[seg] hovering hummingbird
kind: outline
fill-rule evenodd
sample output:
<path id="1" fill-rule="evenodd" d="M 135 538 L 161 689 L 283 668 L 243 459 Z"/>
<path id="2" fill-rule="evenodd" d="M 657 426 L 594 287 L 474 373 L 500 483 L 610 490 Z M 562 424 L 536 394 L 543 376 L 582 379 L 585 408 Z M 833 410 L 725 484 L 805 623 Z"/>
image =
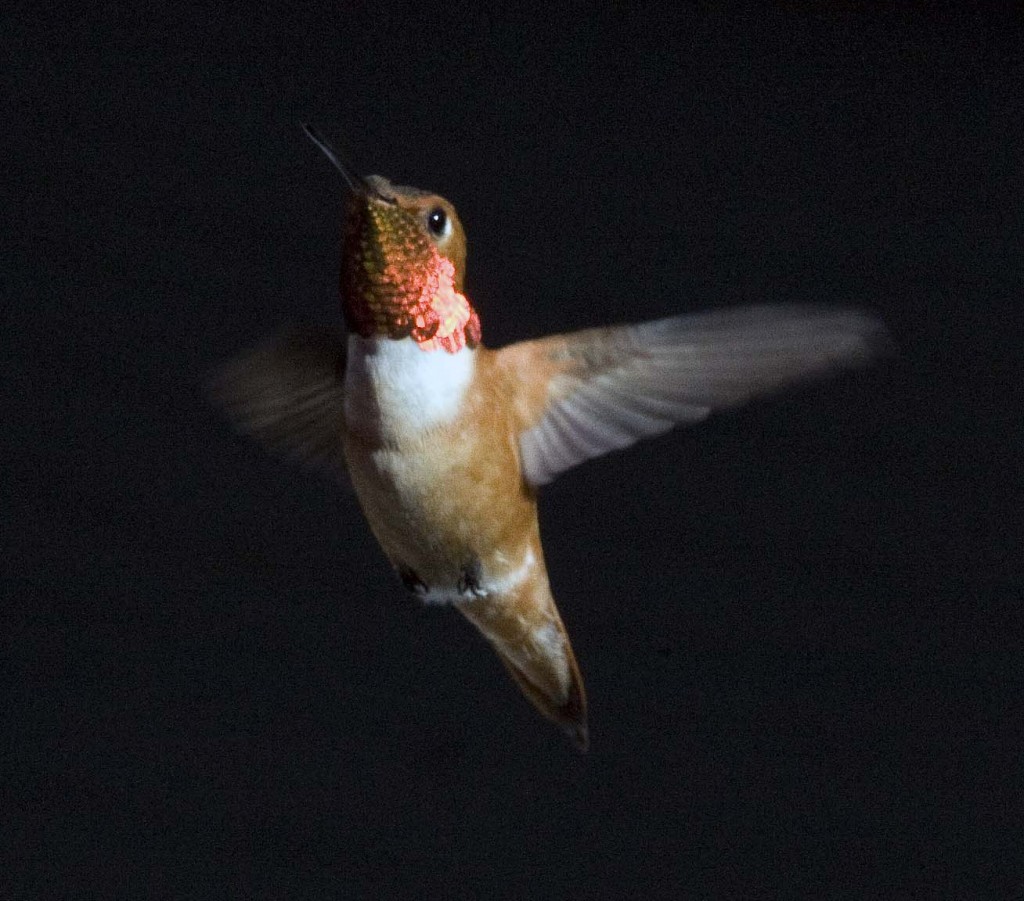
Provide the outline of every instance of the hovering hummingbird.
<path id="1" fill-rule="evenodd" d="M 341 255 L 340 291 L 346 329 L 292 330 L 231 361 L 216 377 L 213 393 L 240 430 L 305 461 L 347 471 L 371 529 L 406 588 L 425 602 L 450 604 L 488 639 L 520 689 L 542 714 L 563 728 L 582 751 L 588 747 L 587 700 L 577 661 L 551 593 L 538 525 L 537 490 L 579 463 L 803 380 L 867 363 L 887 347 L 886 330 L 875 316 L 862 310 L 790 305 L 752 306 L 565 333 L 491 349 L 484 346 L 478 313 L 463 291 L 467 238 L 452 203 L 436 194 L 394 184 L 381 176 L 358 177 L 311 126 L 303 128 L 340 171 L 348 184 Z"/>

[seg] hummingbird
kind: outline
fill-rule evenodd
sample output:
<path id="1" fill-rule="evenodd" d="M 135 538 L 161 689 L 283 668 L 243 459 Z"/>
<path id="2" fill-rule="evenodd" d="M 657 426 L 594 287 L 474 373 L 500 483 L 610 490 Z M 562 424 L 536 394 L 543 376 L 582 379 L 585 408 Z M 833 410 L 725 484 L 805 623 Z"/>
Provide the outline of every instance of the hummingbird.
<path id="1" fill-rule="evenodd" d="M 454 206 L 442 196 L 375 176 L 359 177 L 312 126 L 304 131 L 341 173 L 347 185 L 341 244 L 340 293 L 344 327 L 292 328 L 226 363 L 213 380 L 213 395 L 240 431 L 305 462 L 348 475 L 371 531 L 406 589 L 424 603 L 450 605 L 486 638 L 526 698 L 584 751 L 589 743 L 586 692 L 573 648 L 551 591 L 538 522 L 538 491 L 560 474 L 590 459 L 794 384 L 874 361 L 889 345 L 886 328 L 869 310 L 812 305 L 758 305 L 694 313 L 551 335 L 494 349 L 484 346 L 479 312 L 464 292 L 467 240 Z"/>

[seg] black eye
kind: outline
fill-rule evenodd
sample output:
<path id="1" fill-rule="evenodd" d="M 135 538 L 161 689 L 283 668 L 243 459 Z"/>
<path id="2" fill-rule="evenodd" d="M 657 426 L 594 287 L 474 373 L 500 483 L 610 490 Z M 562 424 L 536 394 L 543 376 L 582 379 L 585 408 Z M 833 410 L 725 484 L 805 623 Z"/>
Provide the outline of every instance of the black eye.
<path id="1" fill-rule="evenodd" d="M 434 236 L 439 237 L 443 236 L 446 232 L 448 224 L 448 220 L 447 215 L 442 208 L 438 207 L 430 211 L 427 218 L 427 225 L 429 230 Z"/>

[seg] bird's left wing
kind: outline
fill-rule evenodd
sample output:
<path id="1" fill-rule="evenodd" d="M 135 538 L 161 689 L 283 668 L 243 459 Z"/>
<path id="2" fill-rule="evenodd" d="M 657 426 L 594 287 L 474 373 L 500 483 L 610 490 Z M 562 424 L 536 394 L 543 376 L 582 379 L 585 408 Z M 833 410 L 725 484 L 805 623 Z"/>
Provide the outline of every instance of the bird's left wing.
<path id="1" fill-rule="evenodd" d="M 809 305 L 765 305 L 678 316 L 638 324 L 592 329 L 515 344 L 497 351 L 503 364 L 519 374 L 516 383 L 526 386 L 517 397 L 522 471 L 526 481 L 537 487 L 579 463 L 668 430 L 676 424 L 699 422 L 716 410 L 737 406 L 752 398 L 840 369 L 866 364 L 890 346 L 885 326 L 870 312 Z"/>
<path id="2" fill-rule="evenodd" d="M 341 329 L 325 327 L 296 327 L 270 339 L 228 362 L 215 375 L 208 388 L 211 400 L 223 409 L 240 432 L 254 437 L 270 448 L 305 463 L 340 474 L 345 472 L 342 444 L 344 405 L 345 334 Z"/>

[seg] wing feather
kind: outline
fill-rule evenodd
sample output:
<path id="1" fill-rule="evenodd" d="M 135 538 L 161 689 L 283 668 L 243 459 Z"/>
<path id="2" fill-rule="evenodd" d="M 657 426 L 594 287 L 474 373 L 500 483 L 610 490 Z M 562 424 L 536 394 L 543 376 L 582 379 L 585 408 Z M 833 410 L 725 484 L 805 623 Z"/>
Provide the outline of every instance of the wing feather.
<path id="1" fill-rule="evenodd" d="M 532 365 L 549 374 L 548 387 L 527 410 L 519 438 L 524 477 L 531 485 L 543 485 L 576 464 L 666 431 L 676 424 L 699 422 L 716 410 L 737 406 L 753 398 L 842 369 L 866 365 L 892 347 L 884 325 L 871 312 L 806 305 L 757 306 L 671 317 L 646 323 L 588 330 L 506 347 L 509 363 Z"/>
<path id="2" fill-rule="evenodd" d="M 343 330 L 325 327 L 293 328 L 241 354 L 223 366 L 215 375 L 208 387 L 210 399 L 225 411 L 239 432 L 254 437 L 269 448 L 308 464 L 340 473 L 345 471 L 341 440 L 344 412 L 345 337 Z"/>

